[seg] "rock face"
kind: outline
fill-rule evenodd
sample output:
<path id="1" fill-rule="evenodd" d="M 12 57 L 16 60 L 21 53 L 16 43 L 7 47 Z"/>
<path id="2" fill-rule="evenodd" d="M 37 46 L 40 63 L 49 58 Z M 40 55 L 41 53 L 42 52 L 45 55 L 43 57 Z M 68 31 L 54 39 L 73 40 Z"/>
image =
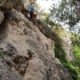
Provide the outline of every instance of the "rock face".
<path id="1" fill-rule="evenodd" d="M 2 0 L 4 1 L 0 0 L 0 8 L 2 8 L 6 10 L 7 11 L 8 10 L 12 10 L 10 9 L 14 8 L 18 10 L 20 9 L 22 5 L 21 0 Z"/>
<path id="2" fill-rule="evenodd" d="M 20 10 L 22 7 L 22 2 L 25 8 L 26 8 L 27 5 L 31 3 L 29 2 L 34 2 L 34 4 L 36 0 L 24 0 L 20 1 L 16 0 L 0 0 L 0 80 L 72 80 L 72 79 L 67 69 L 65 69 L 58 59 L 55 57 L 54 50 L 54 37 L 53 39 L 54 34 L 52 33 L 48 27 L 44 27 L 44 25 L 37 23 L 36 25 L 30 21 L 21 13 L 16 10 Z M 8 17 L 7 14 L 4 14 L 8 11 Z M 65 49 L 66 50 L 67 46 Z"/>
<path id="3" fill-rule="evenodd" d="M 36 0 L 22 0 L 22 2 L 24 6 L 24 9 L 25 7 L 26 9 L 29 4 L 34 2 L 35 4 L 36 2 Z"/>
<path id="4" fill-rule="evenodd" d="M 3 22 L 3 23 L 0 29 L 0 54 L 2 54 L 4 59 L 4 63 L 0 61 L 0 80 L 72 80 L 71 76 L 69 74 L 68 70 L 64 68 L 61 64 L 58 59 L 55 58 L 54 51 L 54 41 L 50 38 L 46 37 L 38 28 L 37 26 L 36 26 L 26 18 L 25 18 L 23 14 L 20 13 L 15 10 L 12 10 L 7 20 Z M 10 74 L 7 74 L 7 72 L 10 72 Z"/>
<path id="5" fill-rule="evenodd" d="M 0 59 L 0 80 L 22 80 L 21 76 L 14 70 L 12 70 L 4 63 L 5 62 Z"/>
<path id="6" fill-rule="evenodd" d="M 64 50 L 63 54 L 64 56 L 64 52 L 66 54 L 65 57 L 66 60 L 69 61 L 73 61 L 74 60 L 74 56 L 73 52 L 72 47 L 71 34 L 68 32 L 64 30 L 65 29 L 61 27 L 63 26 L 57 26 L 59 27 L 54 27 L 53 32 L 55 32 L 58 37 L 55 37 L 58 39 L 56 41 L 58 42 L 54 42 L 56 43 L 54 44 L 61 45 L 60 47 Z M 58 50 L 58 49 L 57 48 L 57 50 Z M 60 51 L 60 50 L 59 49 L 59 51 Z"/>
<path id="7" fill-rule="evenodd" d="M 4 18 L 4 13 L 0 11 L 0 24 L 3 22 Z"/>
<path id="8" fill-rule="evenodd" d="M 66 53 L 66 60 L 69 61 L 73 61 L 74 60 L 74 56 L 72 48 L 72 42 L 70 38 L 71 38 L 71 35 L 67 32 L 65 30 L 65 34 L 63 31 L 64 36 L 62 36 L 62 45 L 64 49 L 64 50 Z"/>
<path id="9" fill-rule="evenodd" d="M 10 9 L 14 8 L 18 10 L 20 10 L 23 5 L 24 7 L 24 9 L 25 7 L 26 9 L 29 4 L 34 2 L 35 4 L 36 0 L 2 0 L 4 1 L 0 0 L 0 7 L 4 8 L 6 10 L 12 10 Z"/>

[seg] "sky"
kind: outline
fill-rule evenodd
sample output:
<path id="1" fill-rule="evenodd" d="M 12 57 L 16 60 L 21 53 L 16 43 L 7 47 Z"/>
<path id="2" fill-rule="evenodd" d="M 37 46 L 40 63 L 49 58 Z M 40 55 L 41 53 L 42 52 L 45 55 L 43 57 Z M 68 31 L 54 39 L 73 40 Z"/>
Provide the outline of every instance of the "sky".
<path id="1" fill-rule="evenodd" d="M 47 12 L 48 12 L 50 7 L 51 7 L 53 3 L 57 5 L 61 0 L 37 0 L 37 2 L 40 6 L 42 10 L 43 9 Z"/>

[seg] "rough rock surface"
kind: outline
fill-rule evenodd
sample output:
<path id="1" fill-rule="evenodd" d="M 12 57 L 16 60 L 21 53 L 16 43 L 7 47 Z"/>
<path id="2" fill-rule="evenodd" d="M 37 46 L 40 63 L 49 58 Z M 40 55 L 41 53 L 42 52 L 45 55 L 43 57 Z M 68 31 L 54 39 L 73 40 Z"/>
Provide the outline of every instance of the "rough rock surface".
<path id="1" fill-rule="evenodd" d="M 66 60 L 69 61 L 73 61 L 74 60 L 74 56 L 72 48 L 71 34 L 68 34 L 70 33 L 66 31 L 62 28 L 57 28 L 57 30 L 54 28 L 53 32 L 50 28 L 39 21 L 36 22 L 34 21 L 35 24 L 46 37 L 50 38 L 57 44 L 59 42 L 61 42 L 62 46 L 62 47 L 64 50 L 66 54 Z M 42 27 L 42 25 L 43 25 L 43 26 Z M 60 39 L 60 40 L 59 41 L 59 39 Z"/>
<path id="2" fill-rule="evenodd" d="M 55 58 L 54 51 L 54 41 L 50 38 L 46 37 L 34 24 L 24 17 L 24 15 L 20 13 L 15 10 L 13 10 L 10 12 L 10 16 L 8 18 L 6 22 L 5 20 L 2 27 L 1 25 L 0 32 L 0 54 L 2 54 L 5 62 L 6 66 L 2 67 L 7 69 L 4 69 L 5 73 L 3 71 L 3 75 L 2 73 L 0 73 L 0 80 L 6 80 L 8 78 L 7 80 L 68 80 L 72 80 L 71 76 L 69 74 L 68 70 L 63 67 L 64 66 L 60 64 L 59 60 Z M 12 71 L 12 74 L 7 74 L 7 72 L 6 70 L 11 73 Z M 5 65 L 0 61 L 1 64 L 0 65 L 1 66 Z M 0 66 L 0 68 L 0 72 L 3 70 Z M 14 78 L 14 76 L 17 76 L 17 79 Z M 10 75 L 12 77 L 13 79 L 10 79 Z M 3 79 L 4 76 L 7 77 Z M 6 27 L 3 27 L 4 26 Z M 1 37 L 2 36 L 4 37 Z M 6 67 L 7 66 L 9 67 Z"/>
<path id="3" fill-rule="evenodd" d="M 2 0 L 4 1 L 0 0 L 0 8 L 4 9 L 5 11 L 10 10 L 14 8 L 18 10 L 20 10 L 22 6 L 21 0 Z"/>
<path id="4" fill-rule="evenodd" d="M 4 18 L 4 13 L 0 11 L 0 24 L 3 22 Z"/>
<path id="5" fill-rule="evenodd" d="M 64 51 L 65 49 L 66 55 L 66 60 L 69 61 L 73 61 L 74 60 L 74 56 L 72 48 L 71 35 L 67 32 L 65 30 L 65 34 L 63 31 L 64 36 L 62 36 L 62 44 Z"/>
<path id="6" fill-rule="evenodd" d="M 24 6 L 24 8 L 27 8 L 30 3 L 36 3 L 36 0 L 22 0 L 22 2 Z"/>
<path id="7" fill-rule="evenodd" d="M 0 80 L 22 80 L 21 76 L 14 70 L 12 70 L 7 66 L 5 62 L 0 59 Z"/>
<path id="8" fill-rule="evenodd" d="M 2 8 L 6 10 L 4 11 L 9 10 L 10 10 L 14 8 L 18 10 L 21 10 L 22 8 L 23 5 L 25 9 L 26 7 L 27 9 L 27 7 L 29 4 L 34 2 L 35 4 L 36 0 L 2 0 L 4 1 L 0 0 L 0 8 Z"/>

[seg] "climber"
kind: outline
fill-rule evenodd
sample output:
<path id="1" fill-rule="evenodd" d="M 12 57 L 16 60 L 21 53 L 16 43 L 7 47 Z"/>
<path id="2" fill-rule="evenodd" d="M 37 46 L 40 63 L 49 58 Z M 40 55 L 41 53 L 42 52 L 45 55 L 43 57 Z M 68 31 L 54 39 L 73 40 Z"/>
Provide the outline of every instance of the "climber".
<path id="1" fill-rule="evenodd" d="M 36 8 L 34 3 L 32 3 L 29 5 L 29 8 L 28 11 L 29 9 L 30 19 L 36 18 L 37 17 L 37 13 Z"/>

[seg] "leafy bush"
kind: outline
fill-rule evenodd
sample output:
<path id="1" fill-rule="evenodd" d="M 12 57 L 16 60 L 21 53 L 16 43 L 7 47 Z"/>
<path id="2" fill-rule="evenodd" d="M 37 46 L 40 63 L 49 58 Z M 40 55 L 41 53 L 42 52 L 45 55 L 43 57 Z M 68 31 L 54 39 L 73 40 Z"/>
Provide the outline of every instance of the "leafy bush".
<path id="1" fill-rule="evenodd" d="M 63 63 L 64 67 L 67 68 L 70 73 L 71 77 L 72 75 L 73 80 L 80 80 L 80 71 L 79 73 L 80 69 L 79 67 L 72 64 L 72 62 L 66 62 L 68 63 L 64 62 Z"/>
<path id="2" fill-rule="evenodd" d="M 74 53 L 74 61 L 70 63 L 64 63 L 64 66 L 68 69 L 70 73 L 73 78 L 73 80 L 80 80 L 80 35 L 79 34 L 75 34 L 71 33 L 72 35 L 71 39 L 72 41 L 72 45 Z"/>
<path id="3" fill-rule="evenodd" d="M 55 48 L 54 47 L 55 56 L 59 59 L 60 59 L 61 62 L 66 61 L 64 62 L 68 61 L 66 59 L 66 53 L 62 45 L 62 41 L 63 43 L 62 39 L 65 35 L 64 29 L 60 26 L 58 26 L 54 27 L 54 30 L 53 30 L 57 36 L 56 35 Z"/>
<path id="4" fill-rule="evenodd" d="M 55 44 L 54 53 L 55 51 L 55 56 L 59 59 L 60 59 L 61 62 L 66 61 L 66 54 L 64 50 L 60 44 Z"/>
<path id="5" fill-rule="evenodd" d="M 66 59 L 66 53 L 63 48 L 62 46 L 62 42 L 59 35 L 58 37 L 57 35 L 57 38 L 55 44 L 54 53 L 55 51 L 55 56 L 60 60 L 63 65 L 69 72 L 73 79 L 74 80 L 80 80 L 80 36 L 76 34 L 73 34 L 71 40 L 72 40 L 72 44 L 74 53 L 74 61 L 70 62 L 69 63 Z M 58 32 L 59 32 L 59 31 L 58 30 Z"/>
<path id="6" fill-rule="evenodd" d="M 74 58 L 75 65 L 80 66 L 80 46 L 79 48 L 76 44 L 75 46 L 73 46 L 74 53 L 75 59 Z"/>

